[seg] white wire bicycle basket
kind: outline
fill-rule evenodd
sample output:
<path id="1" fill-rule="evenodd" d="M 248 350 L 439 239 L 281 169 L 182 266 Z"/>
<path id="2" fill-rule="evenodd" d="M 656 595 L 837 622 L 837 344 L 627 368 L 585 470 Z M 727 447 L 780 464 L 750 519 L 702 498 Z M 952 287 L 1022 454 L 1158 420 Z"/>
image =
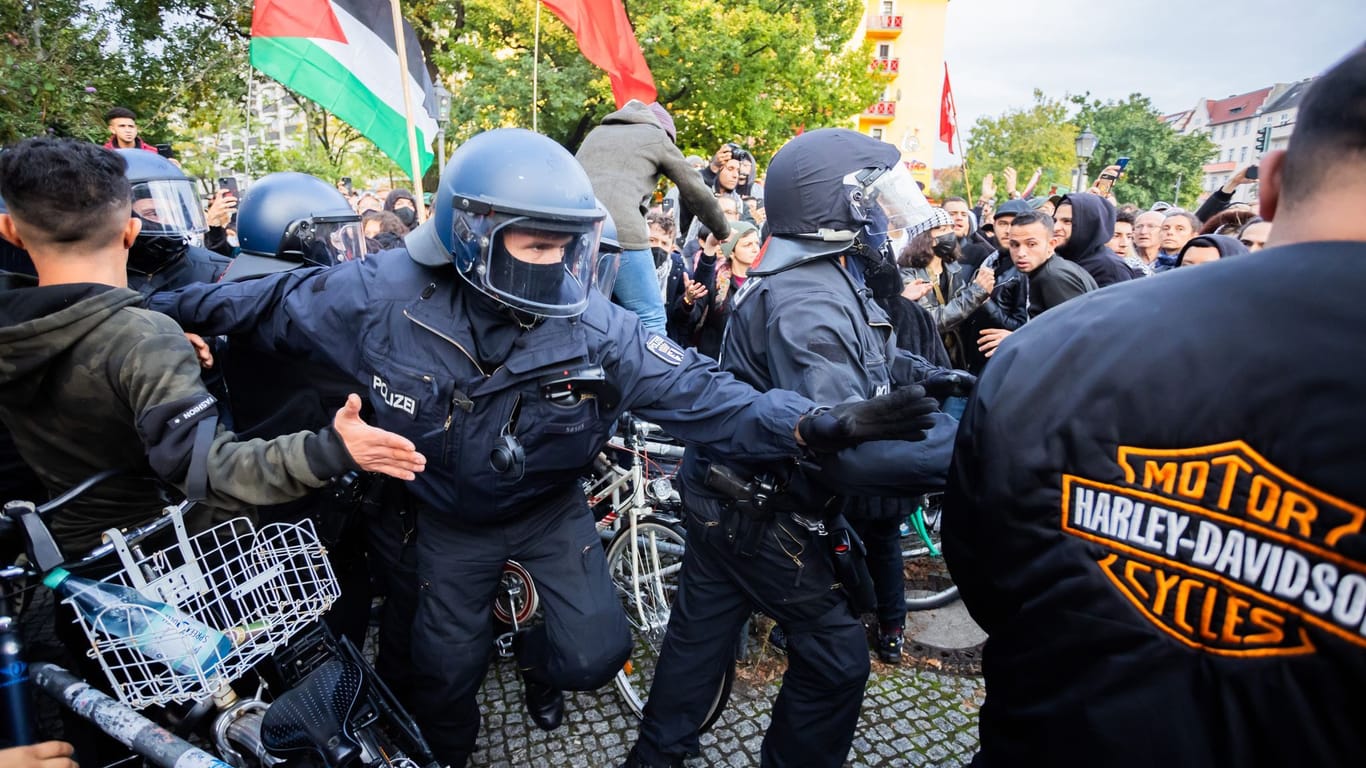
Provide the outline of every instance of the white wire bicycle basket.
<path id="1" fill-rule="evenodd" d="M 99 662 L 119 699 L 133 708 L 204 699 L 239 677 L 328 610 L 341 593 L 324 549 L 308 519 L 296 524 L 269 524 L 258 530 L 248 518 L 234 518 L 193 536 L 188 536 L 180 509 L 169 507 L 177 543 L 149 554 L 131 546 L 116 528 L 106 532 L 124 568 L 102 580 L 135 589 L 147 599 L 167 604 L 227 636 L 233 645 L 228 653 L 206 655 L 185 631 L 154 610 L 137 605 L 106 608 L 88 620 L 77 611 L 78 620 L 93 646 L 88 655 Z M 107 614 L 140 610 L 163 629 L 131 639 L 103 629 Z M 146 655 L 138 646 L 158 648 L 164 656 L 160 661 Z M 111 627 L 120 618 L 109 616 Z"/>

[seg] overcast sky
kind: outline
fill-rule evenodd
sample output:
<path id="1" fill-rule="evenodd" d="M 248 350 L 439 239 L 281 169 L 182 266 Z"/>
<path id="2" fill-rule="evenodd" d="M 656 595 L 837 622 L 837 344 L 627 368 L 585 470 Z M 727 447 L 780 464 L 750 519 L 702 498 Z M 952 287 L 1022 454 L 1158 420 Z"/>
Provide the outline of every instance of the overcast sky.
<path id="1" fill-rule="evenodd" d="M 944 49 L 961 126 L 966 132 L 980 115 L 994 116 L 1012 108 L 1029 106 L 1035 87 L 1054 98 L 1089 91 L 1101 100 L 1120 99 L 1135 91 L 1147 95 L 1164 114 L 1191 108 L 1202 98 L 1220 98 L 1318 74 L 1366 39 L 1366 0 L 1148 0 L 1134 3 L 1114 0 L 1052 0 L 1046 4 L 1014 0 L 950 0 Z"/>

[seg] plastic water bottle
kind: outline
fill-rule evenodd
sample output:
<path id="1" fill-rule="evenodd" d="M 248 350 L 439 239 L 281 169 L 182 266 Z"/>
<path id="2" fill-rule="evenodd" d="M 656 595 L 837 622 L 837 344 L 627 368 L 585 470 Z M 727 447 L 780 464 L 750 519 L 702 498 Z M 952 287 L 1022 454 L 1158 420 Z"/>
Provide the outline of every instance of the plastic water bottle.
<path id="1" fill-rule="evenodd" d="M 214 669 L 232 650 L 233 644 L 225 634 L 169 605 L 148 599 L 132 588 L 73 576 L 64 569 L 56 568 L 45 577 L 44 584 L 71 601 L 88 625 L 111 637 L 128 639 L 143 656 L 167 665 L 177 673 L 185 675 L 211 675 Z"/>

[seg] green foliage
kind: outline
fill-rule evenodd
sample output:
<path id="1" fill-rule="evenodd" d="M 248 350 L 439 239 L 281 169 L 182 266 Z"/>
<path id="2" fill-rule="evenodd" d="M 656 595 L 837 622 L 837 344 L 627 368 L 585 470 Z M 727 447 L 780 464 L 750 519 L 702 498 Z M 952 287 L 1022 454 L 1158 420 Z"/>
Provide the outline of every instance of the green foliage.
<path id="1" fill-rule="evenodd" d="M 101 141 L 108 137 L 102 115 L 112 106 L 127 106 L 137 112 L 142 136 L 151 143 L 172 140 L 171 117 L 183 105 L 239 93 L 245 68 L 224 66 L 232 57 L 234 47 L 245 49 L 236 25 L 244 5 L 230 0 L 126 0 L 117 3 L 92 0 L 0 0 L 0 51 L 8 77 L 0 88 L 0 143 L 43 133 L 75 136 Z"/>
<path id="2" fill-rule="evenodd" d="M 872 47 L 846 48 L 865 6 L 860 0 L 731 0 L 721 4 L 708 0 L 631 0 L 628 10 L 663 103 L 675 119 L 680 146 L 685 152 L 709 155 L 723 143 L 734 140 L 751 147 L 757 157 L 765 160 L 802 125 L 808 129 L 840 124 L 874 100 L 885 82 L 867 72 Z M 485 129 L 513 125 L 531 128 L 536 4 L 531 0 L 428 0 L 410 5 L 409 15 L 431 46 L 429 54 L 454 94 L 451 135 L 456 142 Z M 537 129 L 575 149 L 588 131 L 615 108 L 607 76 L 583 58 L 571 33 L 550 11 L 541 11 Z"/>
<path id="3" fill-rule="evenodd" d="M 1158 200 L 1168 201 L 1192 210 L 1201 191 L 1202 167 L 1217 151 L 1216 145 L 1204 134 L 1181 135 L 1160 119 L 1160 114 L 1145 95 L 1133 94 L 1123 101 L 1099 102 L 1086 95 L 1070 97 L 1079 110 L 1073 121 L 1074 126 L 1090 127 L 1099 140 L 1090 168 L 1092 178 L 1122 155 L 1132 158 L 1123 178 L 1115 187 L 1115 197 L 1122 202 L 1132 202 L 1146 208 Z M 1173 200 L 1179 176 L 1181 180 L 1180 200 Z"/>
<path id="4" fill-rule="evenodd" d="M 993 173 L 1000 191 L 1004 190 L 1001 172 L 1005 167 L 1013 167 L 1017 170 L 1019 182 L 1022 188 L 1036 168 L 1043 168 L 1043 174 L 1036 188 L 1036 195 L 1045 192 L 1052 186 L 1067 187 L 1071 185 L 1075 160 L 1075 140 L 1078 130 L 1068 120 L 1067 103 L 1045 97 L 1037 88 L 1034 92 L 1034 104 L 1028 108 L 1010 110 L 998 117 L 980 117 L 972 127 L 967 140 L 968 168 L 975 194 L 981 178 L 988 173 Z"/>

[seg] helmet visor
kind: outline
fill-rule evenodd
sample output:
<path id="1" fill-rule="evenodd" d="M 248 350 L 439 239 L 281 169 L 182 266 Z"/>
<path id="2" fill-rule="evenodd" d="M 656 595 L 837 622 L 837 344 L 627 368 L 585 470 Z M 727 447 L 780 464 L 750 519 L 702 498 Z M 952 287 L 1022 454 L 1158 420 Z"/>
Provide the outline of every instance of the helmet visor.
<path id="1" fill-rule="evenodd" d="M 307 259 L 315 263 L 330 265 L 357 259 L 363 259 L 367 251 L 361 222 L 353 217 L 341 219 L 314 219 L 314 240 L 306 247 Z"/>
<path id="2" fill-rule="evenodd" d="M 192 182 L 187 179 L 138 181 L 132 185 L 133 193 L 132 211 L 143 221 L 142 234 L 153 236 L 190 236 L 208 231 L 202 206 Z"/>
<path id="3" fill-rule="evenodd" d="M 516 309 L 545 317 L 570 317 L 581 313 L 587 304 L 588 294 L 595 281 L 601 221 L 562 221 L 493 213 L 489 218 L 494 225 L 489 252 L 481 277 L 484 286 L 494 297 Z"/>
<path id="4" fill-rule="evenodd" d="M 611 299 L 622 255 L 619 251 L 607 249 L 600 249 L 597 257 L 593 284 L 594 288 L 606 298 Z"/>
<path id="5" fill-rule="evenodd" d="M 862 185 L 861 201 L 870 222 L 868 230 L 871 234 L 884 234 L 903 230 L 913 231 L 933 214 L 933 210 L 904 164 L 899 163 Z M 857 173 L 846 179 L 858 185 Z"/>

